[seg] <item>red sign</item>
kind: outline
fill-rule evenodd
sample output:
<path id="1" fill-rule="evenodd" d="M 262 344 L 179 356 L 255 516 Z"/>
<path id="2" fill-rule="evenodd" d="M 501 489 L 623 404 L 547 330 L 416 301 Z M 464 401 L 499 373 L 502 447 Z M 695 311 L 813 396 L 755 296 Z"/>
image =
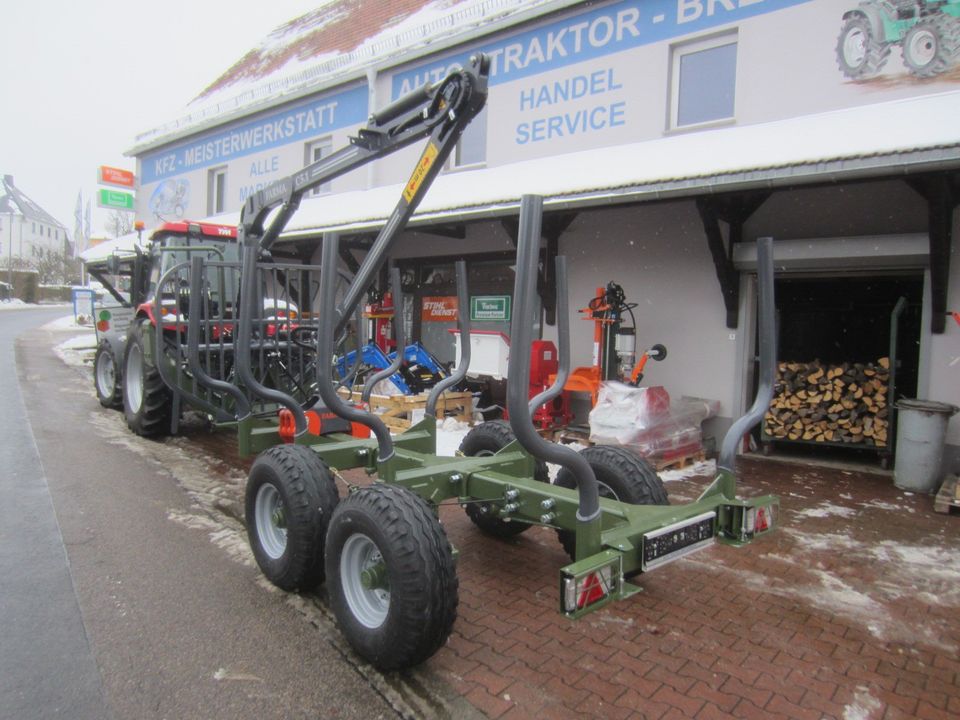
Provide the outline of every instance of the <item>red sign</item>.
<path id="1" fill-rule="evenodd" d="M 456 296 L 437 296 L 435 297 L 424 297 L 422 302 L 421 317 L 421 322 L 456 322 L 458 310 L 458 300 Z"/>
<path id="2" fill-rule="evenodd" d="M 98 183 L 130 188 L 134 188 L 134 173 L 126 170 L 101 165 L 98 169 Z"/>

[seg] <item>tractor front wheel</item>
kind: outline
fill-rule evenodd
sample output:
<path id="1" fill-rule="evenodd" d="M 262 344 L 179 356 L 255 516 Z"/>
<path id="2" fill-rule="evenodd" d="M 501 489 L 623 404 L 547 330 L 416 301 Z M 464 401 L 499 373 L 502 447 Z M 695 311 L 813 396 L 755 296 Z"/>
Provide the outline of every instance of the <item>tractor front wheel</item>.
<path id="1" fill-rule="evenodd" d="M 326 464 L 312 449 L 300 445 L 278 445 L 261 453 L 251 467 L 245 493 L 245 518 L 250 545 L 258 565 L 268 581 L 284 590 L 308 590 L 320 584 L 324 578 L 324 540 L 333 512 L 339 501 L 335 482 Z"/>
<path id="2" fill-rule="evenodd" d="M 330 603 L 344 635 L 359 656 L 383 671 L 412 667 L 426 660 L 446 642 L 456 618 L 458 599 L 458 584 L 452 550 L 442 527 L 428 504 L 416 494 L 400 486 L 377 484 L 353 492 L 339 504 L 331 520 L 326 540 L 325 563 Z"/>
<path id="3" fill-rule="evenodd" d="M 127 338 L 124 362 L 123 379 L 123 403 L 126 422 L 131 431 L 138 435 L 146 437 L 163 435 L 169 432 L 172 408 L 172 394 L 165 384 L 155 363 L 146 353 L 146 334 L 155 331 L 147 319 L 140 319 L 132 325 Z"/>
<path id="4" fill-rule="evenodd" d="M 470 430 L 461 443 L 459 450 L 463 455 L 477 457 L 492 456 L 516 440 L 515 436 L 508 423 L 502 420 L 495 420 L 482 423 Z M 495 503 L 471 502 L 465 506 L 466 513 L 472 522 L 485 533 L 497 537 L 506 538 L 515 536 L 525 531 L 531 526 L 525 522 L 506 521 L 497 516 Z M 550 483 L 547 465 L 541 460 L 536 460 L 534 479 L 540 482 Z"/>
<path id="5" fill-rule="evenodd" d="M 123 406 L 121 385 L 119 369 L 110 345 L 109 341 L 103 340 L 98 346 L 94 360 L 94 384 L 99 402 L 103 407 L 117 409 Z"/>
<path id="6" fill-rule="evenodd" d="M 599 494 L 601 498 L 607 498 L 635 505 L 669 505 L 668 495 L 662 481 L 648 462 L 625 447 L 608 445 L 598 445 L 584 448 L 581 453 L 593 470 L 599 483 Z M 559 529 L 558 537 L 564 549 L 572 560 L 576 560 L 576 549 L 575 534 L 573 530 Z M 576 488 L 576 481 L 572 472 L 564 468 L 557 474 L 556 485 L 572 489 Z"/>

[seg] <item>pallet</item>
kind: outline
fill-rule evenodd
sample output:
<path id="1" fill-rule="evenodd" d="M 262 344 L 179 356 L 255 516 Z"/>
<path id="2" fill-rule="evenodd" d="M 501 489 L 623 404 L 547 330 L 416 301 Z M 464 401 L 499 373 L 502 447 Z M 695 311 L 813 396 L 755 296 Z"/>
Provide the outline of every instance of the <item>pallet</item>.
<path id="1" fill-rule="evenodd" d="M 689 466 L 693 465 L 706 459 L 706 452 L 702 449 L 692 452 L 674 456 L 650 460 L 658 473 L 664 470 L 675 470 L 684 469 Z"/>
<path id="2" fill-rule="evenodd" d="M 948 475 L 942 485 L 934 500 L 934 511 L 947 514 L 951 512 L 953 508 L 960 508 L 960 482 L 957 475 Z"/>
<path id="3" fill-rule="evenodd" d="M 371 411 L 383 420 L 391 431 L 400 432 L 408 429 L 422 418 L 429 393 L 423 393 L 414 396 L 402 395 L 382 395 L 372 394 L 370 398 Z M 439 419 L 452 416 L 459 421 L 470 423 L 472 419 L 472 405 L 473 395 L 469 392 L 454 392 L 446 391 L 437 399 L 436 410 Z M 341 388 L 338 392 L 344 399 L 357 403 L 361 402 L 362 390 L 353 390 L 352 395 L 346 388 Z"/>

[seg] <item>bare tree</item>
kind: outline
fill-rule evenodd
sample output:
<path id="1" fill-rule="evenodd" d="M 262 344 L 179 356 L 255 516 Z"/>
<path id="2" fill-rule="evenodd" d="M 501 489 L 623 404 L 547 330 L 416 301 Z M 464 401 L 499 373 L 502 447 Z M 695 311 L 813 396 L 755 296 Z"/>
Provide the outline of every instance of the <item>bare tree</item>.
<path id="1" fill-rule="evenodd" d="M 57 251 L 46 248 L 41 251 L 39 256 L 31 263 L 38 273 L 40 283 L 47 285 L 66 285 L 78 283 L 80 275 L 80 261 L 65 250 Z"/>
<path id="2" fill-rule="evenodd" d="M 132 212 L 118 210 L 114 210 L 110 214 L 104 226 L 107 232 L 112 234 L 115 238 L 133 231 L 134 216 Z"/>

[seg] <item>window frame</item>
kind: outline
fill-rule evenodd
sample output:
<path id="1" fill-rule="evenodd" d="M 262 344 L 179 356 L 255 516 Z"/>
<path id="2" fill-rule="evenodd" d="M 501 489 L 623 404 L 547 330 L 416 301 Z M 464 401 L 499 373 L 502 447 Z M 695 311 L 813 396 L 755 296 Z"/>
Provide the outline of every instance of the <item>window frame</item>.
<path id="1" fill-rule="evenodd" d="M 210 216 L 219 214 L 226 212 L 227 200 L 227 164 L 208 169 L 207 178 L 207 215 Z M 218 208 L 217 203 L 217 193 L 218 185 L 217 180 L 222 177 L 220 188 L 222 191 L 222 206 Z"/>
<path id="2" fill-rule="evenodd" d="M 459 138 L 453 151 L 450 155 L 447 165 L 448 171 L 455 171 L 486 167 L 487 163 L 488 135 L 488 111 L 489 105 L 485 105 L 481 111 L 466 128 L 460 138 Z M 461 162 L 460 158 L 463 141 L 465 136 L 473 129 L 480 127 L 476 121 L 482 117 L 483 120 L 482 125 L 483 139 L 483 155 L 482 159 L 469 162 Z"/>
<path id="3" fill-rule="evenodd" d="M 327 135 L 307 141 L 304 145 L 304 166 L 308 166 L 332 154 L 333 152 L 333 139 L 331 135 Z M 310 190 L 306 197 L 313 197 L 332 193 L 332 181 L 328 181 Z M 314 158 L 314 150 L 326 148 L 326 153 L 321 152 L 320 157 Z"/>
<path id="4" fill-rule="evenodd" d="M 740 58 L 738 29 L 734 29 L 670 45 L 669 67 L 670 71 L 667 126 L 667 132 L 683 132 L 719 126 L 736 124 L 737 96 L 737 82 L 739 75 L 739 66 Z M 734 45 L 736 49 L 733 77 L 733 106 L 731 115 L 704 121 L 679 125 L 680 108 L 681 64 L 684 57 L 730 45 Z"/>

